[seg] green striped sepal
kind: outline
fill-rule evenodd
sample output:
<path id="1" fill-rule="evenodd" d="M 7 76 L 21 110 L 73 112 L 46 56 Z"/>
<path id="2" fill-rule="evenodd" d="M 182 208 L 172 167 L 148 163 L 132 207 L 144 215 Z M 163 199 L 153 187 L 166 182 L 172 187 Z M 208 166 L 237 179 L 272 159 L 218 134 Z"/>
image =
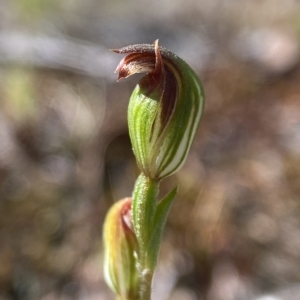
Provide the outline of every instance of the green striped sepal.
<path id="1" fill-rule="evenodd" d="M 136 73 L 147 73 L 140 81 L 131 95 L 128 112 L 129 131 L 134 153 L 141 171 L 149 178 L 159 180 L 172 174 L 179 170 L 183 164 L 193 141 L 201 118 L 204 106 L 204 91 L 197 75 L 182 59 L 168 50 L 158 46 L 158 41 L 154 41 L 154 45 L 146 44 L 140 44 L 112 50 L 117 53 L 128 54 L 121 61 L 116 70 L 119 74 L 119 79 L 128 77 Z"/>
<path id="2" fill-rule="evenodd" d="M 137 268 L 137 258 L 138 246 L 136 237 L 133 230 L 131 208 L 132 198 L 124 198 L 113 205 L 108 212 L 104 224 L 103 232 L 104 254 L 104 276 L 107 284 L 117 296 L 121 300 L 128 300 L 137 299 L 139 290 L 139 274 Z"/>

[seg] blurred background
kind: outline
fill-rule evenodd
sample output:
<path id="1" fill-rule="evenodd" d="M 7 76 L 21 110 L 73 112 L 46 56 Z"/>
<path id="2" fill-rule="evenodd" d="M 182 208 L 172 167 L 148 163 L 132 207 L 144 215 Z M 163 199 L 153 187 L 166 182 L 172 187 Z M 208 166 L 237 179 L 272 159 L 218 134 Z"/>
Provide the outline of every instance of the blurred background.
<path id="1" fill-rule="evenodd" d="M 296 0 L 199 0 L 157 0 L 153 1 L 135 0 L 0 0 L 0 300 L 112 300 L 113 296 L 104 283 L 102 271 L 102 223 L 108 208 L 117 200 L 130 195 L 138 173 L 127 132 L 126 113 L 129 96 L 139 77 L 130 78 L 117 83 L 114 71 L 122 56 L 109 52 L 108 48 L 117 48 L 136 43 L 151 43 L 158 38 L 161 45 L 179 55 L 193 67 L 203 81 L 207 99 L 204 117 L 189 156 L 182 170 L 162 183 L 162 196 L 178 183 L 179 191 L 166 226 L 155 283 L 153 299 L 166 300 L 276 300 L 299 299 L 300 291 L 300 51 L 300 3 Z"/>

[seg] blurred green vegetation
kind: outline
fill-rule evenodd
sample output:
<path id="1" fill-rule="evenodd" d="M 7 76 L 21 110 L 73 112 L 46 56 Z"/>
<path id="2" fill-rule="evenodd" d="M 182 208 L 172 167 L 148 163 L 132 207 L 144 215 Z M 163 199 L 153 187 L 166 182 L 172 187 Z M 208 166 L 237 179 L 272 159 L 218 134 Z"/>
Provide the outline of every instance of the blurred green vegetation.
<path id="1" fill-rule="evenodd" d="M 2 106 L 13 121 L 21 126 L 29 122 L 35 118 L 38 112 L 35 93 L 34 80 L 30 70 L 15 69 L 11 69 L 6 72 L 6 76 L 5 80 L 3 84 L 3 89 L 4 101 L 2 104 Z"/>

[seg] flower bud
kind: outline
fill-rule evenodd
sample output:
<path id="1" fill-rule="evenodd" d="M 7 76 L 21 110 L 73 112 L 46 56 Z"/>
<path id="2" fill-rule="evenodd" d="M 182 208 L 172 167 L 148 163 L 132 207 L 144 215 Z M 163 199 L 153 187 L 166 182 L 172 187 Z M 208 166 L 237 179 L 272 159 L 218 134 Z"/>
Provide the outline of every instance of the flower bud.
<path id="1" fill-rule="evenodd" d="M 200 121 L 204 106 L 204 91 L 197 75 L 182 59 L 166 49 L 158 46 L 158 41 L 154 41 L 154 45 L 140 44 L 112 50 L 117 53 L 128 54 L 121 61 L 116 70 L 119 74 L 118 79 L 125 78 L 137 73 L 147 73 L 140 81 L 133 92 L 129 102 L 128 114 L 129 132 L 134 152 L 139 168 L 144 174 L 152 179 L 161 179 L 172 174 L 181 168 L 185 160 L 194 138 Z"/>
<path id="2" fill-rule="evenodd" d="M 133 230 L 131 207 L 132 198 L 124 198 L 113 205 L 110 209 L 106 217 L 103 231 L 104 253 L 104 276 L 107 283 L 114 293 L 117 294 L 120 300 L 126 300 L 137 299 L 139 283 L 138 282 L 139 279 L 137 269 L 137 255 L 138 247 L 136 237 Z"/>

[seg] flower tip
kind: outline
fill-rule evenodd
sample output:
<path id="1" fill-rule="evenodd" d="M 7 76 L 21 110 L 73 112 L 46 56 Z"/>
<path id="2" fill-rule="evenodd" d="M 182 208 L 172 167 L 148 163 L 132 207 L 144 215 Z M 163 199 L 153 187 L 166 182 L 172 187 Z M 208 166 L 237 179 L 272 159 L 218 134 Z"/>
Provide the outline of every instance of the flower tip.
<path id="1" fill-rule="evenodd" d="M 116 73 L 118 73 L 118 76 L 117 81 L 120 81 L 121 79 L 129 77 L 130 75 L 128 72 L 128 70 L 121 68 L 118 67 L 115 72 Z"/>
<path id="2" fill-rule="evenodd" d="M 109 51 L 116 53 L 120 53 L 120 49 L 109 49 Z"/>
<path id="3" fill-rule="evenodd" d="M 156 39 L 153 43 L 157 48 L 159 41 L 159 39 Z"/>
<path id="4" fill-rule="evenodd" d="M 119 74 L 118 79 L 117 77 L 117 81 L 118 83 L 121 79 L 125 78 Z"/>
<path id="5" fill-rule="evenodd" d="M 118 76 L 117 81 L 121 80 L 123 78 L 128 78 L 126 77 L 130 76 L 128 72 L 128 69 L 126 68 L 124 68 L 124 62 L 125 58 L 123 58 L 118 65 L 114 73 L 118 73 Z"/>

